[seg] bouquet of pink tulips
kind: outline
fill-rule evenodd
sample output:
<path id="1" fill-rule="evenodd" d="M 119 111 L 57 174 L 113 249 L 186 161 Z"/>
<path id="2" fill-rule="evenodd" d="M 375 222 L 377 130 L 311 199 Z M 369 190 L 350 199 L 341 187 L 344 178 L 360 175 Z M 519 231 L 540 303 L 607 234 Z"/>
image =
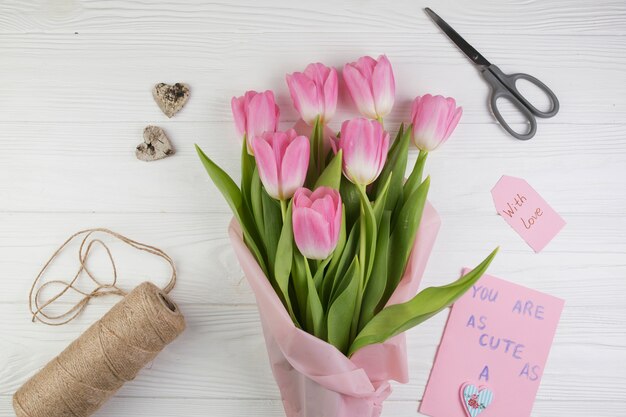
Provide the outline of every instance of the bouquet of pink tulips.
<path id="1" fill-rule="evenodd" d="M 393 143 L 384 127 L 383 118 L 391 112 L 395 96 L 395 83 L 391 65 L 384 55 L 376 60 L 367 56 L 343 67 L 344 82 L 362 117 L 344 121 L 337 135 L 327 127 L 336 110 L 338 91 L 338 71 L 318 63 L 309 65 L 304 71 L 287 75 L 286 80 L 293 103 L 303 120 L 293 129 L 278 132 L 279 110 L 271 90 L 260 93 L 249 91 L 242 97 L 232 99 L 232 109 L 237 129 L 243 139 L 240 187 L 197 147 L 199 155 L 208 173 L 229 204 L 241 229 L 244 241 L 281 301 L 295 326 L 331 344 L 349 357 L 365 346 L 381 342 L 422 322 L 451 304 L 479 279 L 495 255 L 496 250 L 473 270 L 451 284 L 425 289 L 407 302 L 386 306 L 405 272 L 426 203 L 430 180 L 421 178 L 427 155 L 448 139 L 458 123 L 462 113 L 454 99 L 428 95 L 417 97 L 412 105 L 410 125 L 401 125 Z M 408 150 L 411 140 L 421 151 L 409 176 L 405 179 Z"/>
<path id="2" fill-rule="evenodd" d="M 260 93 L 250 91 L 231 102 L 238 134 L 243 138 L 240 187 L 197 147 L 206 170 L 231 207 L 236 221 L 231 224 L 230 233 L 235 251 L 257 299 L 269 357 L 288 417 L 375 417 L 381 414 L 382 402 L 392 391 L 388 380 L 409 381 L 404 331 L 426 320 L 455 301 L 482 276 L 495 255 L 495 250 L 476 268 L 451 284 L 428 288 L 415 295 L 439 226 L 439 217 L 427 201 L 430 180 L 422 177 L 427 155 L 448 139 L 463 113 L 452 98 L 427 95 L 414 99 L 409 126 L 401 125 L 392 143 L 382 121 L 391 111 L 395 98 L 395 83 L 391 65 L 384 55 L 376 60 L 367 56 L 344 66 L 343 75 L 347 88 L 362 117 L 344 121 L 336 135 L 328 125 L 336 110 L 338 91 L 338 71 L 318 63 L 286 76 L 291 98 L 302 119 L 292 129 L 278 131 L 279 111 L 271 91 Z M 421 150 L 409 177 L 405 178 L 410 141 Z"/>

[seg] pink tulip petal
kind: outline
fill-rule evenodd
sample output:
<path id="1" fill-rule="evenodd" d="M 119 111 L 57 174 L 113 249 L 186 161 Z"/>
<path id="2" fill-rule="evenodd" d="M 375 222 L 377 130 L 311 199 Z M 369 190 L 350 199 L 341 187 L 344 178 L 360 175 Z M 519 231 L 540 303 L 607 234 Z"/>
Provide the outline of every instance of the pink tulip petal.
<path id="1" fill-rule="evenodd" d="M 282 191 L 281 199 L 291 198 L 297 189 L 303 186 L 306 178 L 309 161 L 310 146 L 308 138 L 304 136 L 297 136 L 291 142 L 287 148 L 282 159 L 282 164 L 279 176 Z"/>
<path id="2" fill-rule="evenodd" d="M 343 71 L 343 77 L 352 98 L 360 113 L 365 116 L 373 119 L 377 117 L 372 93 L 370 85 L 368 81 L 357 68 L 354 67 L 349 64 L 345 64 Z"/>
<path id="3" fill-rule="evenodd" d="M 320 63 L 310 63 L 305 69 L 303 73 L 317 85 L 323 85 L 329 74 L 331 69 Z"/>
<path id="4" fill-rule="evenodd" d="M 411 119 L 413 122 L 416 118 L 419 112 L 420 106 L 421 108 L 421 103 L 423 103 L 423 97 L 419 96 L 414 99 L 414 100 L 411 106 Z"/>
<path id="5" fill-rule="evenodd" d="M 256 136 L 252 141 L 252 145 L 260 178 L 268 194 L 274 198 L 279 199 L 279 186 L 277 165 L 274 151 L 268 141 L 261 137 Z"/>
<path id="6" fill-rule="evenodd" d="M 325 82 L 324 81 L 323 88 L 324 106 L 325 110 L 324 115 L 324 120 L 327 121 L 331 119 L 334 115 L 336 111 L 337 102 L 338 96 L 338 78 L 337 71 L 333 68 L 331 68 Z"/>
<path id="7" fill-rule="evenodd" d="M 373 182 L 381 172 L 385 162 L 388 150 L 389 142 L 388 134 L 383 130 L 382 125 L 375 120 L 370 120 L 362 118 L 345 121 L 342 126 L 339 142 L 339 146 L 343 151 L 343 167 L 344 173 L 348 179 L 354 183 L 362 185 L 367 185 Z"/>
<path id="8" fill-rule="evenodd" d="M 335 248 L 338 241 L 339 236 L 341 228 L 342 216 L 343 212 L 343 208 L 341 200 L 339 193 L 336 193 L 336 195 L 333 199 L 335 200 L 335 211 L 333 221 L 331 224 L 331 238 L 334 243 L 335 241 Z"/>
<path id="9" fill-rule="evenodd" d="M 275 131 L 277 126 L 277 120 L 276 107 L 273 94 L 270 90 L 252 97 L 250 101 L 247 118 L 247 132 L 248 136 L 253 137 L 260 135 L 267 131 Z"/>
<path id="10" fill-rule="evenodd" d="M 295 208 L 292 216 L 294 236 L 295 241 L 302 254 L 307 258 L 321 260 L 327 258 L 334 248 L 331 244 L 330 227 L 329 222 L 319 213 L 309 208 Z"/>
<path id="11" fill-rule="evenodd" d="M 266 133 L 267 140 L 268 140 L 274 152 L 274 157 L 276 162 L 280 167 L 280 161 L 282 161 L 284 157 L 286 150 L 289 145 L 290 141 L 286 133 L 284 132 L 277 132 L 273 133 Z M 279 170 L 278 174 L 279 184 L 281 179 Z"/>
<path id="12" fill-rule="evenodd" d="M 444 140 L 447 140 L 455 129 L 459 122 L 461 118 L 463 112 L 462 107 L 459 107 L 454 110 L 448 123 L 448 127 L 444 135 Z"/>
<path id="13" fill-rule="evenodd" d="M 294 195 L 294 197 L 293 202 L 294 206 L 305 207 L 310 207 L 311 203 L 310 196 L 311 198 L 312 192 L 312 191 L 306 188 L 303 187 L 298 189 Z"/>
<path id="14" fill-rule="evenodd" d="M 332 203 L 332 211 L 331 206 L 326 206 L 326 210 L 331 210 L 324 215 L 329 219 L 331 228 L 331 239 L 335 246 L 338 239 L 339 233 L 341 227 L 342 211 L 342 205 L 340 193 L 336 190 L 326 187 L 318 187 L 311 196 L 312 199 L 318 199 L 328 197 Z"/>
<path id="15" fill-rule="evenodd" d="M 442 96 L 437 96 L 425 95 L 414 100 L 411 111 L 411 116 L 413 127 L 413 140 L 416 146 L 423 150 L 430 151 L 434 150 L 447 140 L 457 125 L 462 114 L 462 108 L 456 108 L 456 101 L 451 98 L 446 98 Z"/>
<path id="16" fill-rule="evenodd" d="M 340 193 L 332 188 L 321 186 L 313 192 L 305 188 L 300 188 L 296 191 L 292 201 L 293 207 L 293 215 L 292 219 L 294 232 L 294 239 L 298 248 L 303 255 L 311 259 L 324 259 L 329 256 L 336 247 L 341 223 L 341 213 L 342 209 Z"/>
<path id="17" fill-rule="evenodd" d="M 351 65 L 358 69 L 365 79 L 370 80 L 372 79 L 373 73 L 377 63 L 375 59 L 369 56 L 364 56 L 360 58 L 356 62 Z"/>
<path id="18" fill-rule="evenodd" d="M 307 66 L 303 73 L 296 72 L 288 75 L 286 78 L 292 100 L 301 117 L 307 124 L 312 125 L 319 116 L 323 122 L 327 122 L 334 114 L 336 110 L 337 94 L 337 77 L 336 70 L 319 63 L 312 63 Z"/>
<path id="19" fill-rule="evenodd" d="M 390 140 L 389 134 L 386 132 L 382 132 L 382 139 L 380 144 L 378 148 L 378 152 L 377 157 L 375 162 L 378 168 L 375 177 L 376 178 L 379 176 L 385 164 L 389 148 L 389 144 Z"/>
<path id="20" fill-rule="evenodd" d="M 383 117 L 387 115 L 391 112 L 395 98 L 395 81 L 391 65 L 385 55 L 380 56 L 377 64 L 374 69 L 372 77 L 372 88 L 376 111 L 378 117 Z"/>
<path id="21" fill-rule="evenodd" d="M 231 101 L 231 107 L 238 135 L 242 137 L 245 135 L 246 129 L 246 117 L 244 107 L 244 99 L 242 96 L 241 98 L 233 97 Z"/>
<path id="22" fill-rule="evenodd" d="M 318 100 L 316 84 L 304 74 L 297 72 L 287 76 L 287 81 L 291 97 L 294 105 L 304 120 L 309 124 L 313 124 L 320 110 Z"/>
<path id="23" fill-rule="evenodd" d="M 330 217 L 327 215 L 333 215 L 335 207 L 333 199 L 331 195 L 326 194 L 326 195 L 313 201 L 312 205 L 310 207 L 317 212 L 322 214 L 326 217 Z"/>

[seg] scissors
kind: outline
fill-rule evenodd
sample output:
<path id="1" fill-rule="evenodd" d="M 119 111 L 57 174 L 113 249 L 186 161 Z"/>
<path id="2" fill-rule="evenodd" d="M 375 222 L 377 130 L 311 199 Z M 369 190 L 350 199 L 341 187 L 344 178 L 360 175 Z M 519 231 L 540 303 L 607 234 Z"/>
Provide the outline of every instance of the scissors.
<path id="1" fill-rule="evenodd" d="M 536 78 L 525 73 L 507 74 L 503 73 L 497 66 L 492 64 L 477 51 L 450 26 L 434 12 L 429 8 L 425 8 L 426 13 L 479 69 L 483 77 L 491 87 L 491 93 L 489 101 L 492 112 L 502 127 L 511 135 L 517 139 L 522 140 L 529 140 L 535 135 L 537 128 L 536 117 L 547 118 L 555 116 L 559 110 L 559 102 L 556 96 L 546 85 Z M 519 133 L 512 129 L 504 119 L 497 106 L 497 101 L 501 98 L 508 99 L 524 116 L 530 125 L 527 133 Z M 516 86 L 516 82 L 521 79 L 533 84 L 543 92 L 549 99 L 551 103 L 551 108 L 544 112 L 537 109 L 520 93 Z"/>

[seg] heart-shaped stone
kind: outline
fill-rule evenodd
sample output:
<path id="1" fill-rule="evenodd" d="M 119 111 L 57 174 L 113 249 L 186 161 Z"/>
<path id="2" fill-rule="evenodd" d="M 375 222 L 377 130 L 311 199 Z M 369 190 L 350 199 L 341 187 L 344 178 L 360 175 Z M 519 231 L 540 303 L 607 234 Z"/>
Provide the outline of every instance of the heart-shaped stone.
<path id="1" fill-rule="evenodd" d="M 465 383 L 461 386 L 461 390 L 460 392 L 463 405 L 466 412 L 469 417 L 476 417 L 488 407 L 493 402 L 494 394 L 492 390 L 486 387 L 478 387 L 470 383 Z"/>
<path id="2" fill-rule="evenodd" d="M 189 88 L 186 84 L 178 83 L 171 85 L 163 83 L 158 83 L 153 89 L 153 95 L 154 99 L 160 108 L 167 117 L 170 118 L 179 111 L 181 110 L 188 100 L 190 92 Z"/>
<path id="3" fill-rule="evenodd" d="M 148 161 L 152 161 L 164 158 L 170 155 L 174 154 L 174 150 L 164 131 L 159 126 L 147 126 L 144 130 L 143 137 L 144 135 L 144 142 L 138 145 L 136 149 L 136 156 L 139 160 Z"/>

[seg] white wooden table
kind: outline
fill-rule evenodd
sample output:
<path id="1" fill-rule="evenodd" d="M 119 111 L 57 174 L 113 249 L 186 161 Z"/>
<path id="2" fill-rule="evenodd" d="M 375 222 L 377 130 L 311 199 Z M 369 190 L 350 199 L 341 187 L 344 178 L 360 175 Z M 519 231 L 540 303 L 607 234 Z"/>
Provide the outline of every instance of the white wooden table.
<path id="1" fill-rule="evenodd" d="M 231 120 L 229 100 L 247 89 L 273 89 L 277 95 L 286 128 L 296 120 L 284 81 L 285 73 L 300 70 L 314 60 L 338 67 L 365 54 L 387 53 L 394 66 L 398 88 L 397 105 L 388 125 L 395 127 L 407 115 L 411 97 L 429 92 L 454 96 L 464 108 L 464 116 L 453 138 L 428 161 L 433 184 L 430 199 L 442 215 L 443 225 L 423 282 L 427 286 L 456 278 L 462 266 L 476 264 L 495 244 L 503 247 L 490 273 L 566 299 L 566 305 L 534 408 L 535 416 L 624 416 L 626 408 L 626 7 L 624 0 L 440 1 L 429 4 L 504 72 L 529 72 L 549 84 L 561 100 L 561 112 L 553 119 L 541 120 L 536 138 L 526 143 L 511 139 L 496 123 L 486 108 L 487 86 L 473 67 L 423 13 L 424 1 L 223 1 L 179 0 L 157 1 L 2 0 L 0 14 L 0 416 L 12 416 L 11 395 L 30 376 L 118 300 L 96 300 L 76 322 L 55 328 L 30 323 L 26 300 L 29 286 L 39 268 L 63 238 L 82 228 L 102 225 L 166 250 L 178 264 L 180 281 L 173 293 L 187 317 L 188 330 L 97 414 L 101 416 L 282 416 L 280 398 L 269 368 L 253 295 L 244 280 L 227 237 L 228 208 L 198 162 L 192 144 L 197 142 L 231 173 L 237 174 L 240 147 Z M 535 254 L 495 213 L 489 191 L 503 173 L 525 178 L 566 218 L 567 226 L 541 254 Z M 445 312 L 409 333 L 411 383 L 396 388 L 385 406 L 384 416 L 413 416 L 421 398 L 446 318 Z M 153 259 L 113 246 L 122 269 L 121 282 L 127 289 L 147 278 L 163 284 L 167 269 Z M 147 124 L 163 126 L 177 149 L 176 156 L 149 164 L 135 159 L 134 150 Z M 191 98 L 183 111 L 169 121 L 153 102 L 150 90 L 154 83 L 179 81 L 191 85 Z M 59 263 L 57 271 L 69 274 L 75 260 L 73 251 Z M 344 96 L 347 109 L 336 117 L 331 126 L 355 114 Z"/>

